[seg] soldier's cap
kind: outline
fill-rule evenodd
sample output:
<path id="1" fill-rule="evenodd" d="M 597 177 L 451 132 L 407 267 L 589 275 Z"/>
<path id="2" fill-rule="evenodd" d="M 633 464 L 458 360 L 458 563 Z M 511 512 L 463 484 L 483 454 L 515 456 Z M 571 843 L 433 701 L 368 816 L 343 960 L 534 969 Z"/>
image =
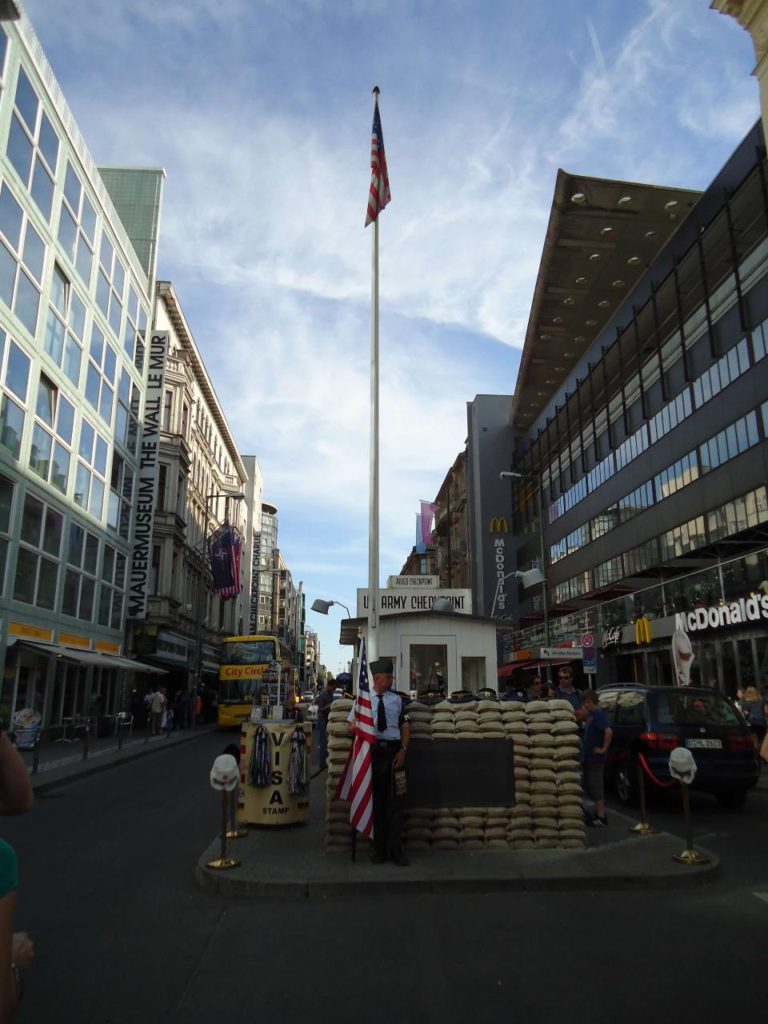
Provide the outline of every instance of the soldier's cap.
<path id="1" fill-rule="evenodd" d="M 210 783 L 213 788 L 219 790 L 225 790 L 230 792 L 237 788 L 239 781 L 239 767 L 235 758 L 229 754 L 222 754 L 217 757 L 214 762 L 210 774 Z"/>
<path id="2" fill-rule="evenodd" d="M 391 658 L 380 658 L 370 664 L 370 670 L 372 675 L 383 674 L 393 675 L 393 662 Z"/>

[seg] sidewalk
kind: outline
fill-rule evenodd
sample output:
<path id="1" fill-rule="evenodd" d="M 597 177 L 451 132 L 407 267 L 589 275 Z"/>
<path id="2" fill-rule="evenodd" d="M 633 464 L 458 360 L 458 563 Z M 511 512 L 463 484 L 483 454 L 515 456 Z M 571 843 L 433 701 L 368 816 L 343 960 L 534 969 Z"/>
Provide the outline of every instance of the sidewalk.
<path id="1" fill-rule="evenodd" d="M 45 743 L 37 752 L 37 771 L 33 772 L 34 755 L 33 751 L 20 751 L 31 776 L 33 790 L 37 793 L 52 789 L 91 774 L 96 773 L 207 735 L 218 727 L 214 724 L 206 724 L 190 730 L 175 730 L 167 736 L 150 736 L 143 731 L 123 735 L 121 748 L 117 736 L 112 735 L 89 739 L 87 760 L 83 759 L 84 747 L 83 741 Z"/>
<path id="2" fill-rule="evenodd" d="M 643 837 L 629 831 L 638 819 L 612 811 L 608 828 L 588 831 L 586 850 L 507 851 L 498 849 L 455 851 L 428 849 L 408 852 L 410 866 L 372 865 L 364 842 L 354 863 L 349 852 L 326 851 L 324 843 L 325 815 L 325 774 L 313 779 L 310 786 L 310 814 L 306 824 L 271 828 L 249 827 L 247 837 L 227 841 L 227 855 L 242 862 L 234 869 L 214 871 L 206 867 L 207 861 L 220 857 L 221 843 L 219 837 L 199 856 L 195 878 L 203 888 L 222 895 L 243 898 L 269 898 L 348 897 L 380 891 L 382 896 L 403 893 L 487 892 L 514 891 L 653 890 L 697 886 L 713 880 L 720 869 L 719 859 L 709 851 L 697 848 L 710 859 L 706 865 L 687 866 L 672 859 L 686 848 L 684 839 L 665 833 Z"/>

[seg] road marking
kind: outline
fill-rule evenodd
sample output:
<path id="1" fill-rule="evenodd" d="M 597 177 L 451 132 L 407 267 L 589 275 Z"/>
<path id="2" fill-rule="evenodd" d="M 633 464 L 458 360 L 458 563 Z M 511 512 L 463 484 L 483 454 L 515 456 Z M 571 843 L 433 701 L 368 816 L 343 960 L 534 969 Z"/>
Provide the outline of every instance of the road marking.
<path id="1" fill-rule="evenodd" d="M 757 898 L 767 903 L 768 903 L 768 892 L 754 892 L 753 895 Z"/>

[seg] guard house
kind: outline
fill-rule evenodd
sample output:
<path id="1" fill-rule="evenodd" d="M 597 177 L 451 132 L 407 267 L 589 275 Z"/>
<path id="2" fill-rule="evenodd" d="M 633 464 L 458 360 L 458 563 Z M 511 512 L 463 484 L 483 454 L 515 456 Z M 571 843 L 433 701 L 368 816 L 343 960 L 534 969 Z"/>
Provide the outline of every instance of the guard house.
<path id="1" fill-rule="evenodd" d="M 377 632 L 377 657 L 392 657 L 394 668 L 393 688 L 416 695 L 439 692 L 449 695 L 456 690 L 478 691 L 485 688 L 497 689 L 497 655 L 496 634 L 499 620 L 472 616 L 470 591 L 466 590 L 437 588 L 437 577 L 390 577 L 387 588 L 380 591 L 381 610 Z M 367 590 L 358 590 L 357 618 L 342 621 L 340 643 L 355 646 L 357 658 L 359 636 L 367 631 Z M 357 671 L 352 676 L 357 687 Z"/>

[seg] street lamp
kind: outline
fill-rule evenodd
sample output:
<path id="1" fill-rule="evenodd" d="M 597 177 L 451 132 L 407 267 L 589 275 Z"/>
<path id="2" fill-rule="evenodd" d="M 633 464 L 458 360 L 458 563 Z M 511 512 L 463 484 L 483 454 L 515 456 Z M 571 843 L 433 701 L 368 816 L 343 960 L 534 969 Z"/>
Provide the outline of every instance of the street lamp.
<path id="1" fill-rule="evenodd" d="M 332 605 L 339 605 L 345 609 L 348 618 L 352 618 L 351 614 L 346 605 L 339 601 L 335 600 L 328 601 L 318 598 L 312 603 L 311 610 L 327 615 Z"/>
<path id="2" fill-rule="evenodd" d="M 527 588 L 545 583 L 545 578 L 538 568 L 536 567 L 526 571 L 521 571 L 513 570 L 498 578 L 491 613 L 491 618 L 493 618 L 497 601 L 501 586 L 505 580 L 511 577 L 515 577 L 521 580 L 524 588 Z"/>
<path id="3" fill-rule="evenodd" d="M 548 608 L 548 597 L 546 581 L 546 570 L 545 547 L 542 499 L 542 486 L 540 477 L 534 474 L 530 474 L 513 471 L 500 471 L 500 479 L 518 479 L 532 482 L 535 488 L 539 535 L 539 566 L 541 579 L 537 581 L 542 585 L 542 597 L 543 619 L 545 639 L 545 647 L 550 645 L 550 634 Z M 533 583 L 524 583 L 524 587 L 534 585 Z"/>
<path id="4" fill-rule="evenodd" d="M 208 555 L 208 531 L 209 509 L 210 502 L 222 497 L 229 498 L 239 501 L 247 498 L 244 492 L 220 492 L 206 495 L 205 503 L 201 549 L 203 564 L 200 574 L 200 581 L 197 606 L 195 672 L 193 692 L 196 698 L 202 675 L 202 653 L 203 647 L 202 636 L 204 607 L 207 603 L 206 587 L 207 577 L 207 570 L 210 570 L 210 559 Z M 196 699 L 192 701 L 192 727 L 196 725 Z"/>

